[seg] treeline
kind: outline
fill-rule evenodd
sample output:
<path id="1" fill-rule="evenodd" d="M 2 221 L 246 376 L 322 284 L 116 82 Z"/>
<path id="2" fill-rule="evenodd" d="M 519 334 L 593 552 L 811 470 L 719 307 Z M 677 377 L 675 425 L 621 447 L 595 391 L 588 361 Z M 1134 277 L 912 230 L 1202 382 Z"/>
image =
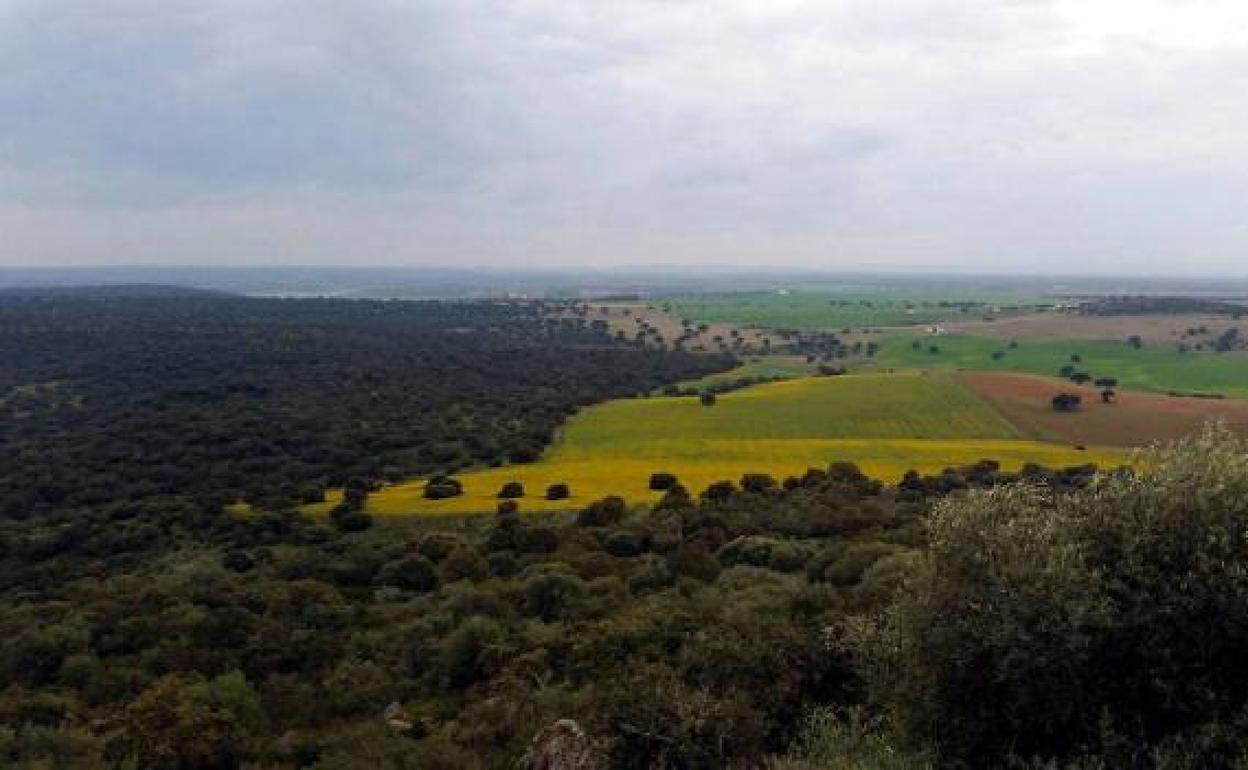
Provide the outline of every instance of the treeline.
<path id="1" fill-rule="evenodd" d="M 1241 303 L 1195 297 L 1171 296 L 1113 296 L 1086 300 L 1079 305 L 1079 311 L 1085 314 L 1106 316 L 1127 315 L 1153 315 L 1196 314 L 1227 315 L 1238 319 L 1248 313 L 1248 305 Z"/>

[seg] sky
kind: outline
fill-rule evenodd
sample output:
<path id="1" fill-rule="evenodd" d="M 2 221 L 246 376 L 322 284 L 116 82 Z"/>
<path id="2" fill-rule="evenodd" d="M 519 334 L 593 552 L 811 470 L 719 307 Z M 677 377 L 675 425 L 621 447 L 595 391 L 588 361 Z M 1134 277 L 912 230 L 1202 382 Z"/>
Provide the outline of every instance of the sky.
<path id="1" fill-rule="evenodd" d="M 613 268 L 646 265 L 1107 274 L 1248 275 L 1248 4 L 1240 0 L 585 0 L 0 0 L 0 266 L 149 264 Z"/>

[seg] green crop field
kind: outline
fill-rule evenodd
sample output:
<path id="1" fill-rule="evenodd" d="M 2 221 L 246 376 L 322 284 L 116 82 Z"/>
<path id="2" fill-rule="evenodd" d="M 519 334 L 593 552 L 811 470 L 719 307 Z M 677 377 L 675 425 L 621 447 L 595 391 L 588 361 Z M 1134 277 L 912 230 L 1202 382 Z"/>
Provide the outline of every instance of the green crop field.
<path id="1" fill-rule="evenodd" d="M 621 399 L 584 410 L 570 422 L 559 441 L 538 462 L 462 473 L 465 495 L 441 502 L 422 499 L 422 482 L 400 484 L 373 494 L 368 509 L 381 515 L 450 514 L 492 511 L 497 502 L 494 496 L 505 481 L 520 481 L 529 495 L 521 502 L 522 510 L 574 509 L 608 494 L 620 494 L 637 503 L 654 499 L 646 484 L 652 471 L 675 472 L 691 490 L 698 491 L 717 480 L 738 478 L 745 472 L 767 472 L 779 478 L 838 460 L 851 460 L 876 477 L 893 481 L 912 468 L 927 472 L 991 457 L 1012 468 L 1031 460 L 1057 467 L 1088 462 L 1110 465 L 1122 462 L 1124 454 L 1107 450 L 1077 451 L 1073 447 L 1023 440 L 1013 426 L 963 386 L 944 376 L 907 373 L 799 379 L 756 386 L 720 396 L 716 406 L 704 407 L 694 398 Z M 553 504 L 541 499 L 547 484 L 569 483 L 573 497 Z"/>
<path id="2" fill-rule="evenodd" d="M 1248 397 L 1248 356 L 1236 353 L 1181 353 L 1171 348 L 1153 347 L 1133 348 L 1125 343 L 1109 341 L 1021 341 L 1014 350 L 1000 340 L 970 336 L 894 335 L 882 339 L 876 365 L 887 367 L 929 369 L 954 368 L 973 370 L 1006 371 L 1054 375 L 1077 354 L 1082 360 L 1074 366 L 1096 377 L 1115 377 L 1122 387 L 1161 392 L 1175 391 L 1225 394 L 1229 396 Z M 939 349 L 938 354 L 928 351 L 933 345 Z M 1000 351 L 1004 354 L 995 360 L 993 354 Z"/>
<path id="3" fill-rule="evenodd" d="M 762 327 L 836 330 L 869 326 L 898 326 L 930 323 L 941 320 L 979 316 L 980 311 L 973 309 L 966 313 L 950 303 L 976 302 L 995 307 L 1043 304 L 1046 300 L 1036 297 L 972 294 L 936 297 L 879 292 L 832 292 L 795 290 L 783 295 L 775 291 L 673 297 L 664 301 L 674 315 L 700 322 L 737 324 Z"/>
<path id="4" fill-rule="evenodd" d="M 721 396 L 716 407 L 703 407 L 693 398 L 628 399 L 613 401 L 588 411 L 592 417 L 578 418 L 568 432 L 568 441 L 580 448 L 602 453 L 615 453 L 623 438 L 653 446 L 671 444 L 674 452 L 689 438 L 781 439 L 787 438 L 1015 438 L 1019 436 L 1005 420 L 965 388 L 944 377 L 917 374 L 871 375 L 799 379 L 757 386 Z"/>

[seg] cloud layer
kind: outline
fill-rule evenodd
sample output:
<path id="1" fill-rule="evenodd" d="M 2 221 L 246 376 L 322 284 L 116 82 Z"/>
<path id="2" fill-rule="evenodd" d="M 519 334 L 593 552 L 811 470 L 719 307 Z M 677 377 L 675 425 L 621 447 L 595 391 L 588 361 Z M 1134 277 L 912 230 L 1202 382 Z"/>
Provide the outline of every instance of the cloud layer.
<path id="1" fill-rule="evenodd" d="M 1248 274 L 1248 136 L 1248 6 L 1232 0 L 885 0 L 873 3 L 760 0 L 459 0 L 406 2 L 401 0 L 0 0 L 0 265 L 119 263 L 481 265 L 731 264 L 802 267 Z"/>

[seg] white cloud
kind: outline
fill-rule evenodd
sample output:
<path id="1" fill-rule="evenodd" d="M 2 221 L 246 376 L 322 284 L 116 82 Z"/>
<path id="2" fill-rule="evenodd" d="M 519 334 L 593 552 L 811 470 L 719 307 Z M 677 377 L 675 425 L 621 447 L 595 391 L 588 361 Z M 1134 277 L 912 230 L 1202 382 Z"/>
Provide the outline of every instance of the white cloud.
<path id="1" fill-rule="evenodd" d="M 1248 11 L 1240 3 L 1154 0 L 886 0 L 879 2 L 608 0 L 280 2 L 0 0 L 0 72 L 0 110 L 0 152 L 0 263 L 155 261 L 420 264 L 789 263 L 809 266 L 1245 272 L 1248 237 L 1236 204 L 1248 197 L 1248 102 Z"/>

